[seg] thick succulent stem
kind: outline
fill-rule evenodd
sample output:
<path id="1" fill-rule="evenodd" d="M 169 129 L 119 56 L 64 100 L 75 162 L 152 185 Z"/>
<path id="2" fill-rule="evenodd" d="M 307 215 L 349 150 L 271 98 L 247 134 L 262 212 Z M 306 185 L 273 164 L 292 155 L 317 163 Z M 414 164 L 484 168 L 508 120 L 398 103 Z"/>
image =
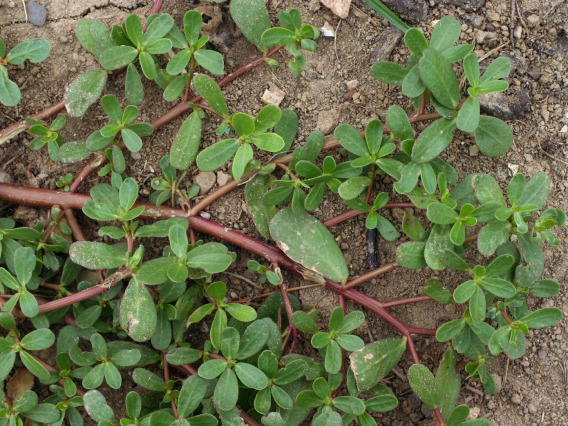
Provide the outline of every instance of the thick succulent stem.
<path id="1" fill-rule="evenodd" d="M 186 217 L 192 229 L 223 240 L 264 258 L 298 275 L 304 276 L 305 269 L 288 258 L 279 250 L 249 236 L 228 228 L 218 223 L 199 217 L 188 217 L 188 213 L 180 209 L 139 203 L 145 206 L 145 210 L 141 218 L 154 220 L 167 219 L 171 217 Z M 90 197 L 84 195 L 5 184 L 0 184 L 0 199 L 25 205 L 47 207 L 58 205 L 63 208 L 80 209 Z M 373 312 L 395 328 L 403 335 L 408 338 L 408 347 L 413 359 L 418 359 L 411 334 L 435 335 L 435 330 L 410 327 L 393 315 L 384 307 L 383 303 L 355 290 L 325 278 L 325 285 L 337 294 L 350 299 Z M 105 289 L 99 286 L 86 290 L 94 292 L 80 300 L 102 293 Z M 58 303 L 57 308 L 68 305 L 65 297 L 49 304 Z M 40 307 L 40 312 L 45 312 L 45 304 Z M 369 274 L 365 274 L 363 282 L 369 279 Z M 68 297 L 77 297 L 85 291 Z M 396 267 L 393 263 L 392 268 Z"/>

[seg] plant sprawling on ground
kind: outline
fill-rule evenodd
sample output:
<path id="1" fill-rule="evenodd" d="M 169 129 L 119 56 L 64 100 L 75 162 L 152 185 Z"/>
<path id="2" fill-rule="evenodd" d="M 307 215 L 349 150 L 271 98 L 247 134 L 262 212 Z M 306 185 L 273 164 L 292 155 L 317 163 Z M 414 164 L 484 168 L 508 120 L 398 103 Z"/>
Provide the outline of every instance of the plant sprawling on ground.
<path id="1" fill-rule="evenodd" d="M 208 36 L 201 36 L 202 16 L 193 9 L 185 14 L 181 27 L 157 7 L 144 25 L 136 14 L 111 29 L 98 20 L 84 19 L 75 31 L 82 46 L 94 55 L 101 67 L 80 75 L 69 85 L 62 103 L 0 132 L 0 141 L 26 130 L 35 137 L 29 147 L 37 151 L 46 145 L 52 161 L 88 163 L 77 176 L 60 176 L 59 191 L 0 184 L 0 198 L 19 204 L 51 208 L 50 221 L 20 228 L 12 218 L 0 218 L 0 325 L 4 331 L 0 341 L 0 424 L 83 424 L 87 417 L 101 425 L 195 425 L 238 424 L 293 425 L 311 419 L 313 425 L 376 424 L 373 414 L 393 410 L 399 401 L 383 381 L 408 348 L 413 362 L 406 375 L 413 391 L 434 411 L 438 425 L 488 425 L 488 419 L 467 420 L 469 407 L 457 404 L 461 380 L 456 368 L 459 355 L 467 358 L 466 377 L 480 380 L 489 395 L 497 390 L 489 368 L 492 357 L 504 352 L 511 360 L 524 356 L 529 329 L 552 326 L 561 319 L 561 311 L 552 307 L 530 311 L 527 300 L 555 296 L 560 284 L 542 277 L 544 263 L 543 245 L 558 246 L 552 228 L 565 225 L 565 213 L 545 206 L 551 183 L 546 174 L 514 174 L 504 190 L 490 174 L 467 175 L 461 182 L 455 169 L 440 157 L 459 131 L 470 134 L 483 154 L 496 157 L 508 151 L 514 138 L 506 122 L 480 113 L 479 95 L 506 90 L 510 64 L 506 57 L 495 58 L 482 73 L 471 44 L 456 45 L 462 28 L 453 16 L 438 21 L 429 40 L 416 28 L 407 29 L 403 40 L 411 53 L 405 65 L 381 61 L 370 68 L 377 80 L 400 86 L 418 110 L 410 118 L 400 106 L 390 105 L 385 122 L 370 120 L 362 133 L 347 122 L 336 127 L 333 141 L 325 144 L 322 132 L 313 131 L 304 144 L 294 144 L 299 120 L 293 110 L 268 105 L 251 115 L 229 109 L 221 88 L 247 71 L 264 64 L 277 68 L 274 53 L 284 48 L 289 54 L 289 69 L 298 76 L 306 66 L 303 50 L 315 51 L 319 30 L 303 22 L 297 9 L 279 12 L 280 27 L 272 27 L 263 0 L 232 0 L 229 12 L 245 36 L 261 50 L 263 56 L 219 81 L 205 74 L 224 75 L 223 55 L 208 48 Z M 359 214 L 366 214 L 365 228 L 378 230 L 381 237 L 394 242 L 403 232 L 411 241 L 398 246 L 396 261 L 349 282 L 349 271 L 339 247 L 327 227 Z M 367 296 L 353 288 L 398 266 L 410 269 L 457 270 L 466 279 L 451 292 L 439 280 L 427 280 L 421 296 L 385 302 Z M 138 181 L 127 175 L 127 151 L 136 152 L 156 129 L 188 111 L 168 154 L 161 160 L 162 176 L 153 178 L 150 203 L 140 202 Z M 243 301 L 227 301 L 227 283 L 220 281 L 237 257 L 225 244 L 196 239 L 196 232 L 222 240 L 258 256 L 246 266 L 275 289 L 257 310 Z M 280 249 L 198 216 L 199 212 L 241 182 L 246 182 L 245 197 L 258 231 Z M 31 38 L 8 51 L 0 39 L 0 102 L 9 107 L 20 102 L 20 90 L 8 77 L 9 64 L 44 61 L 50 51 L 45 40 Z M 391 307 L 428 300 L 462 306 L 462 315 L 433 330 L 406 325 L 387 310 Z M 291 294 L 283 268 L 336 292 L 339 301 L 326 326 L 319 327 L 317 309 L 303 305 Z M 99 99 L 109 123 L 81 140 L 65 142 L 60 133 L 66 122 L 64 114 L 47 121 L 65 107 L 70 117 L 81 117 Z M 196 203 L 197 185 L 187 188 L 187 170 L 195 164 L 202 171 L 214 171 L 230 161 L 233 180 Z M 167 101 L 182 100 L 170 112 L 148 124 L 137 120 L 146 79 L 157 83 Z M 394 326 L 402 336 L 366 343 L 355 333 L 366 319 L 361 309 L 345 313 L 345 298 Z M 417 335 L 433 335 L 448 346 L 435 375 L 421 363 L 413 341 Z M 351 209 L 324 225 L 312 216 L 327 194 Z M 126 372 L 138 386 L 121 401 L 107 401 L 100 387 L 121 388 Z M 86 241 L 73 209 L 100 224 L 98 235 L 106 241 Z M 218 119 L 218 141 L 204 149 L 201 144 L 202 121 L 211 117 Z M 382 216 L 383 208 L 412 205 L 424 220 L 407 213 L 399 225 Z M 102 95 L 110 74 L 125 73 L 123 96 Z M 315 359 L 299 352 L 298 333 L 304 333 L 320 356 Z M 83 181 L 94 171 L 102 178 L 87 196 L 76 193 Z M 372 194 L 379 175 L 392 177 L 394 191 Z M 145 247 L 149 238 L 164 240 L 162 256 L 150 258 Z M 347 150 L 348 160 L 340 163 L 323 152 L 340 146 Z M 466 250 L 476 250 L 488 260 L 475 266 L 463 259 Z M 462 91 L 453 64 L 461 63 L 468 87 Z M 198 347 L 190 336 L 199 329 L 208 331 L 204 343 Z M 49 349 L 55 360 L 49 365 L 36 354 Z M 388 203 L 394 193 L 407 197 L 410 203 Z M 418 135 L 413 123 L 430 122 Z M 267 163 L 259 150 L 275 156 Z M 41 401 L 34 382 L 43 384 Z"/>

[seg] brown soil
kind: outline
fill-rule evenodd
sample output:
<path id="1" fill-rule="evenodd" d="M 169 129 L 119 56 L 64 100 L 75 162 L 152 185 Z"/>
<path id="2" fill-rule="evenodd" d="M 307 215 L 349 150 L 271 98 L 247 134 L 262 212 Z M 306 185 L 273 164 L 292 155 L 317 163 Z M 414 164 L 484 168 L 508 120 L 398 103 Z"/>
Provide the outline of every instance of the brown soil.
<path id="1" fill-rule="evenodd" d="M 511 15 L 511 1 L 406 0 L 395 2 L 427 11 L 426 16 L 414 25 L 430 34 L 435 21 L 448 14 L 458 17 L 463 26 L 462 42 L 475 43 L 477 52 L 481 55 L 495 49 L 490 58 L 503 54 L 511 57 L 513 64 L 508 102 L 516 114 L 509 122 L 515 134 L 515 144 L 507 154 L 495 159 L 481 156 L 470 138 L 460 133 L 443 156 L 463 177 L 469 173 L 488 172 L 504 184 L 515 170 L 530 176 L 543 169 L 551 176 L 553 186 L 548 205 L 566 210 L 568 206 L 565 198 L 568 109 L 567 53 L 568 49 L 568 3 L 554 0 L 518 0 L 519 12 Z M 406 51 L 402 43 L 396 44 L 397 34 L 360 0 L 354 0 L 349 17 L 341 22 L 317 1 L 269 0 L 268 6 L 275 23 L 277 11 L 298 6 L 306 22 L 321 28 L 327 20 L 337 32 L 337 38 L 321 38 L 316 53 L 307 54 L 307 70 L 297 79 L 286 69 L 259 68 L 223 89 L 231 109 L 255 114 L 262 106 L 261 96 L 271 82 L 287 93 L 281 107 L 293 108 L 300 118 L 299 143 L 314 129 L 325 124 L 332 130 L 338 123 L 349 123 L 360 129 L 373 117 L 383 118 L 390 104 L 398 104 L 411 113 L 412 107 L 396 88 L 380 84 L 369 73 L 370 65 L 379 60 L 405 61 Z M 92 55 L 82 49 L 74 36 L 74 28 L 81 18 L 96 18 L 110 25 L 120 22 L 130 13 L 147 16 L 152 1 L 116 0 L 39 1 L 48 9 L 48 21 L 42 28 L 26 23 L 21 2 L 17 1 L 10 7 L 0 0 L 0 35 L 9 47 L 30 37 L 44 37 L 52 43 L 52 55 L 39 65 L 26 64 L 10 71 L 22 89 L 23 99 L 17 108 L 0 107 L 0 128 L 59 101 L 66 87 L 76 75 L 97 67 Z M 503 355 L 493 361 L 491 371 L 502 385 L 496 396 L 485 395 L 479 382 L 469 382 L 461 394 L 460 401 L 480 410 L 480 415 L 500 425 L 566 425 L 566 387 L 560 365 L 567 362 L 567 319 L 552 328 L 530 331 L 526 356 L 509 364 Z M 26 146 L 30 136 L 21 135 L 0 148 L 0 163 L 15 183 L 54 189 L 59 176 L 80 171 L 80 164 L 65 166 L 51 162 L 44 151 L 32 152 Z M 440 273 L 426 269 L 418 272 L 399 270 L 361 286 L 363 292 L 384 301 L 419 294 L 426 279 L 436 277 L 453 290 L 459 278 L 451 272 Z M 431 424 L 433 415 L 412 393 L 401 378 L 411 361 L 407 354 L 390 381 L 400 401 L 398 410 L 379 417 L 379 423 L 396 425 Z M 180 124 L 179 119 L 155 133 L 144 145 L 140 159 L 131 161 L 127 173 L 143 183 L 142 196 L 150 193 L 149 179 L 159 171 L 159 160 L 167 152 Z M 363 218 L 348 221 L 332 230 L 348 261 L 352 277 L 368 271 Z M 244 206 L 244 191 L 240 188 L 208 208 L 212 218 L 246 233 L 259 236 Z M 561 293 L 554 299 L 535 302 L 531 307 L 556 306 L 567 313 L 566 273 L 568 262 L 565 229 L 556 234 L 562 243 L 556 250 L 546 249 L 547 269 L 544 276 L 561 282 Z M 435 327 L 457 314 L 453 308 L 427 302 L 392 310 L 406 323 L 421 327 Z M 225 57 L 226 69 L 230 71 L 258 56 L 259 52 L 242 37 L 236 37 L 226 18 L 217 31 L 229 49 Z M 63 134 L 67 140 L 82 140 L 104 123 L 104 112 L 99 106 L 91 108 L 83 119 L 70 119 Z M 155 85 L 147 85 L 140 118 L 149 122 L 170 108 Z M 316 288 L 298 293 L 302 302 L 317 305 L 325 317 L 337 304 L 336 297 L 324 289 Z M 426 366 L 436 368 L 445 347 L 433 338 L 416 338 L 417 348 Z M 365 333 L 374 340 L 397 336 L 392 327 L 368 314 Z M 338 214 L 345 209 L 334 197 L 328 197 L 315 214 L 323 221 Z M 196 1 L 165 1 L 164 12 L 171 13 L 177 23 Z M 254 294 L 259 290 L 228 276 L 230 284 L 230 297 L 236 299 Z M 394 261 L 397 243 L 388 243 L 380 239 L 379 256 L 381 263 Z M 215 141 L 215 120 L 208 120 L 204 130 L 203 146 Z M 107 93 L 122 94 L 123 77 L 119 76 L 107 86 Z M 248 254 L 242 252 L 233 272 L 243 273 Z M 395 210 L 386 214 L 398 227 L 404 211 Z M 302 285 L 296 277 L 285 276 L 290 286 Z M 188 187 L 199 172 L 194 166 L 187 181 Z M 352 91 L 345 83 L 352 80 L 359 82 Z M 27 209 L 19 212 L 24 216 L 38 214 Z M 386 178 L 378 189 L 391 188 Z M 392 53 L 387 49 L 389 41 L 396 45 Z M 96 175 L 82 191 L 98 181 Z M 521 37 L 511 39 L 511 30 Z M 407 201 L 393 194 L 394 200 Z M 342 152 L 332 154 L 340 159 Z"/>

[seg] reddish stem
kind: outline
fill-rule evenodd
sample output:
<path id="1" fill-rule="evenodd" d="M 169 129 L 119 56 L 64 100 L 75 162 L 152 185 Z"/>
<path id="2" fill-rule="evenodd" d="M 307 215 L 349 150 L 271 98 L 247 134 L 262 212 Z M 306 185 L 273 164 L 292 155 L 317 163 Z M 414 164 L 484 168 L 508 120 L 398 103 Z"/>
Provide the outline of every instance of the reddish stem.
<path id="1" fill-rule="evenodd" d="M 31 356 L 47 370 L 50 371 L 59 371 L 52 366 L 36 356 L 29 352 L 27 353 Z M 78 386 L 76 386 L 77 390 L 77 395 L 81 396 L 82 397 L 84 396 L 86 392 L 85 391 L 82 387 Z M 64 379 L 62 379 L 58 382 L 62 385 L 64 385 Z"/>
<path id="2" fill-rule="evenodd" d="M 57 114 L 66 108 L 63 100 L 29 117 L 36 120 L 45 120 Z M 21 120 L 5 128 L 0 131 L 0 139 L 1 139 L 10 134 L 16 132 L 14 135 L 24 130 L 28 123 L 24 120 Z"/>
<path id="3" fill-rule="evenodd" d="M 170 379 L 169 364 L 167 361 L 166 357 L 166 353 L 164 350 L 162 353 L 162 360 L 164 372 L 164 380 L 167 384 L 168 383 Z M 171 405 L 173 413 L 176 419 L 179 418 L 177 408 L 175 402 L 175 398 L 171 397 L 170 402 L 171 400 Z"/>
<path id="4" fill-rule="evenodd" d="M 124 269 L 116 272 L 112 275 L 106 278 L 104 281 L 97 285 L 69 296 L 58 299 L 39 305 L 39 313 L 46 313 L 90 298 L 105 292 L 124 279 L 132 276 L 132 271 Z"/>
<path id="5" fill-rule="evenodd" d="M 179 116 L 191 109 L 189 103 L 196 103 L 202 100 L 202 96 L 198 96 L 179 104 L 160 117 L 151 122 L 155 130 L 169 123 Z M 257 59 L 241 67 L 218 82 L 220 88 L 247 72 L 265 63 L 265 58 L 270 57 L 283 48 L 285 46 L 278 46 L 269 52 L 264 56 Z M 74 180 L 70 186 L 70 192 L 75 192 L 87 177 L 101 166 L 105 165 L 108 161 L 106 157 L 99 155 L 85 167 L 81 171 Z M 125 147 L 123 142 L 118 145 L 122 150 Z M 205 107 L 203 104 L 201 107 Z"/>
<path id="6" fill-rule="evenodd" d="M 344 287 L 345 289 L 349 289 L 353 288 L 374 278 L 385 274 L 395 269 L 400 266 L 398 263 L 394 262 L 389 264 L 384 265 L 374 270 L 360 276 L 348 282 Z"/>
<path id="7" fill-rule="evenodd" d="M 150 15 L 152 14 L 159 13 L 163 5 L 164 1 L 165 0 L 154 0 L 154 3 L 152 8 L 150 11 Z"/>
<path id="8" fill-rule="evenodd" d="M 349 210 L 337 216 L 327 220 L 323 223 L 327 227 L 332 227 L 337 225 L 347 220 L 360 215 L 368 213 L 363 211 L 355 210 Z M 413 208 L 417 207 L 412 203 L 404 202 L 394 202 L 392 203 L 388 203 L 383 206 L 382 209 L 401 208 Z"/>
<path id="9" fill-rule="evenodd" d="M 434 411 L 434 412 L 436 419 L 436 424 L 437 426 L 439 425 L 441 426 L 446 424 L 442 416 L 439 408 L 435 408 Z"/>
<path id="10" fill-rule="evenodd" d="M 162 206 L 158 207 L 150 204 L 138 203 L 145 206 L 145 210 L 140 218 L 156 220 L 165 219 L 172 217 L 186 217 L 192 228 L 235 245 L 264 258 L 271 262 L 287 269 L 296 274 L 303 276 L 307 275 L 305 269 L 292 261 L 279 250 L 249 236 L 198 216 L 188 217 L 184 210 Z M 50 207 L 57 204 L 66 208 L 80 209 L 90 197 L 78 194 L 6 184 L 0 184 L 0 199 L 24 205 Z M 400 333 L 408 338 L 410 352 L 413 359 L 418 357 L 412 341 L 411 334 L 423 333 L 431 335 L 433 330 L 425 330 L 409 327 L 383 307 L 381 302 L 359 292 L 325 278 L 325 284 L 329 289 L 350 299 L 373 312 L 397 329 Z M 66 297 L 50 303 L 59 303 L 58 308 L 69 304 Z M 101 293 L 107 289 L 97 290 L 101 287 L 95 287 L 85 291 L 94 291 L 88 297 Z M 363 276 L 362 282 L 380 274 L 373 271 Z M 391 269 L 397 268 L 397 263 L 389 265 Z M 70 297 L 77 297 L 81 292 Z"/>
<path id="11" fill-rule="evenodd" d="M 65 215 L 67 219 L 68 224 L 72 231 L 76 241 L 86 241 L 87 239 L 85 235 L 72 210 L 70 209 L 66 209 L 65 211 Z"/>
<path id="12" fill-rule="evenodd" d="M 292 341 L 289 352 L 290 354 L 294 352 L 297 342 L 297 330 L 292 321 L 293 312 L 293 308 L 290 300 L 289 295 L 285 288 L 283 283 L 277 286 L 281 294 L 288 321 L 289 329 L 292 335 Z M 274 270 L 278 266 L 273 266 Z"/>
<path id="13" fill-rule="evenodd" d="M 338 295 L 338 305 L 342 308 L 344 315 L 346 310 L 345 305 L 345 299 L 343 295 Z"/>
<path id="14" fill-rule="evenodd" d="M 399 306 L 407 304 L 417 303 L 417 302 L 433 300 L 430 296 L 417 296 L 409 298 L 396 300 L 387 302 L 383 302 L 383 307 L 388 308 Z"/>
<path id="15" fill-rule="evenodd" d="M 422 93 L 420 106 L 419 108 L 418 115 L 424 115 L 425 113 L 426 106 L 427 100 L 427 94 L 428 92 L 426 90 Z"/>

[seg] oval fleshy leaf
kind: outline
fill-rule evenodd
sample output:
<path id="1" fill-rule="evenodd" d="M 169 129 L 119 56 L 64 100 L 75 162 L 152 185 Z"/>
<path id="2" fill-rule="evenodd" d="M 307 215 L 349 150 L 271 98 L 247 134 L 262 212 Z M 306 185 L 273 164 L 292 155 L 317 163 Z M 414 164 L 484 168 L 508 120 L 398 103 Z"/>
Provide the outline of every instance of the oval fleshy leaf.
<path id="1" fill-rule="evenodd" d="M 120 325 L 134 341 L 139 342 L 148 341 L 154 333 L 157 325 L 157 318 L 156 309 L 151 295 L 144 285 L 133 278 L 128 285 L 122 298 L 120 308 Z"/>
<path id="2" fill-rule="evenodd" d="M 289 257 L 303 266 L 319 275 L 344 284 L 348 277 L 348 268 L 342 253 L 332 235 L 323 224 L 313 217 L 305 213 L 294 213 L 291 208 L 285 208 L 275 215 L 270 224 L 270 234 L 282 251 Z"/>

